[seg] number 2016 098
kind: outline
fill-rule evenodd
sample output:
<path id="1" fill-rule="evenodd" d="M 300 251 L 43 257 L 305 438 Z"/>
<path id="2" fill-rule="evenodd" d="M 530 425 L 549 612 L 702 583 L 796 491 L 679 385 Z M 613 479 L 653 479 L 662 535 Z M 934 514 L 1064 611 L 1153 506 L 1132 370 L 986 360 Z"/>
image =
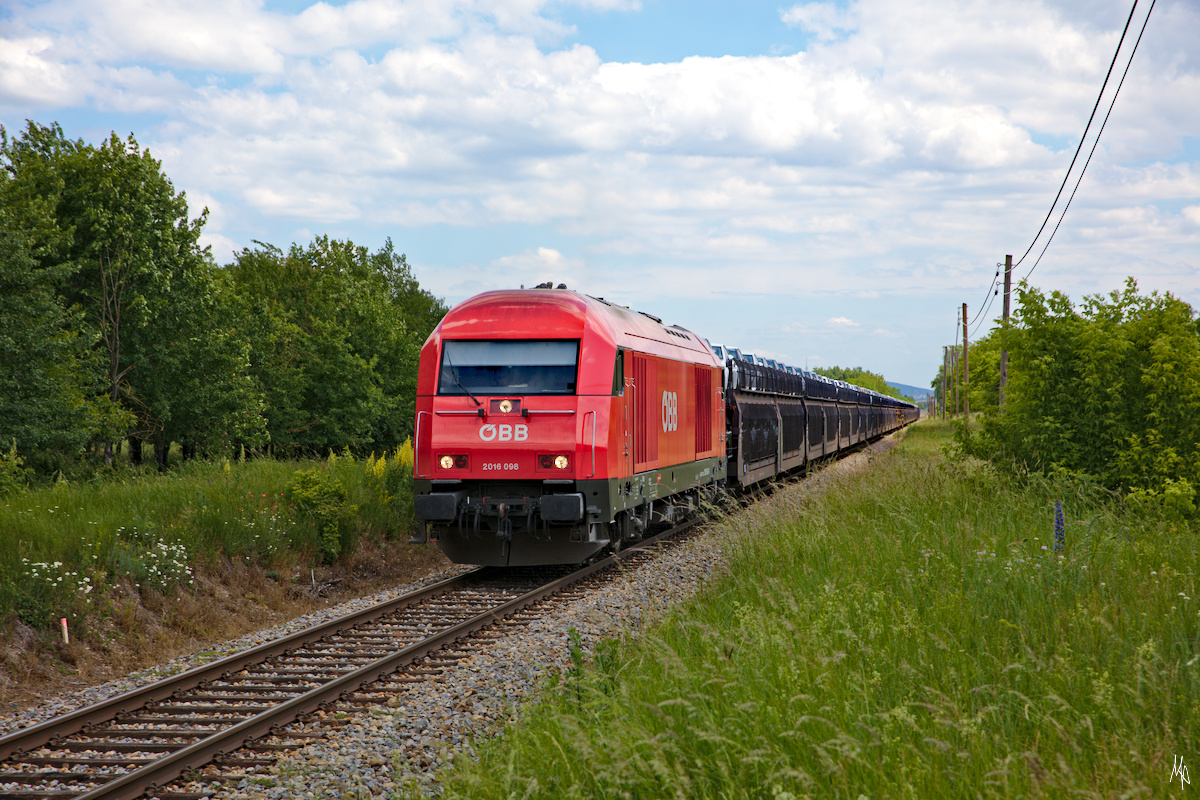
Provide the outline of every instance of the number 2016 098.
<path id="1" fill-rule="evenodd" d="M 518 470 L 520 466 L 516 463 L 507 462 L 503 463 L 482 463 L 482 471 L 511 471 Z"/>

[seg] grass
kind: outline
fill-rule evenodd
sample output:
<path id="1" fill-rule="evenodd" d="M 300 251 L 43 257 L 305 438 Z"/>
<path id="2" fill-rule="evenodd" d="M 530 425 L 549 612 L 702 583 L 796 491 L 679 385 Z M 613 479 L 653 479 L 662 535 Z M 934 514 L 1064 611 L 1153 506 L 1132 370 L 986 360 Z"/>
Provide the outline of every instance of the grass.
<path id="1" fill-rule="evenodd" d="M 1067 797 L 1183 796 L 1180 782 L 1169 783 L 1175 755 L 1194 760 L 1200 744 L 1200 653 L 1195 530 L 1181 523 L 1135 516 L 1088 486 L 1040 479 L 1014 484 L 979 463 L 948 457 L 949 426 L 929 421 L 910 429 L 899 446 L 863 472 L 831 478 L 826 492 L 784 491 L 749 513 L 726 520 L 732 568 L 705 593 L 643 636 L 600 645 L 588 664 L 565 675 L 499 739 L 480 743 L 477 761 L 461 758 L 444 780 L 445 797 L 528 798 L 614 797 L 651 798 Z M 1055 550 L 1055 501 L 1062 501 L 1066 523 L 1064 550 Z"/>
<path id="2" fill-rule="evenodd" d="M 332 456 L 320 461 L 293 462 L 262 459 L 243 462 L 185 462 L 165 475 L 128 470 L 85 483 L 65 483 L 9 495 L 0 499 L 0 621 L 17 616 L 35 628 L 52 631 L 61 617 L 69 617 L 73 628 L 87 628 L 89 622 L 111 610 L 107 600 L 120 591 L 169 593 L 191 583 L 194 568 L 238 559 L 276 575 L 299 565 L 333 561 L 350 553 L 363 538 L 407 538 L 412 524 L 411 495 L 411 460 L 404 449 L 383 459 Z M 320 487 L 319 508 L 305 488 Z M 342 528 L 331 537 L 321 535 L 330 526 Z M 317 478 L 300 479 L 306 471 Z"/>

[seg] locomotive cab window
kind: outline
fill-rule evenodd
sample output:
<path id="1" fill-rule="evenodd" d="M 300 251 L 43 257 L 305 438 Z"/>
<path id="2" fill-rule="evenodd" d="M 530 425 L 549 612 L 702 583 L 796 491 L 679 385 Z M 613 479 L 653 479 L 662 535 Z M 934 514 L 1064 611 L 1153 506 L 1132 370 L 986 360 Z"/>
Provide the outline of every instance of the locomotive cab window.
<path id="1" fill-rule="evenodd" d="M 623 396 L 625 387 L 624 370 L 624 355 L 625 351 L 619 348 L 616 353 L 613 382 L 612 396 Z"/>
<path id="2" fill-rule="evenodd" d="M 490 341 L 470 340 L 443 341 L 438 393 L 442 395 L 506 395 L 510 394 L 533 395 L 567 395 L 576 393 L 578 340 L 517 341 L 513 340 Z"/>

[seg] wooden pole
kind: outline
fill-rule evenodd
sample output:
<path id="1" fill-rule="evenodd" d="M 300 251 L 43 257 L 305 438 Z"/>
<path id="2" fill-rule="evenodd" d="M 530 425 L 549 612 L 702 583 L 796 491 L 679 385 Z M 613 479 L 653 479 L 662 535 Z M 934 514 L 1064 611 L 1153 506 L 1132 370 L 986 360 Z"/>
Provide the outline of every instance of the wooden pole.
<path id="1" fill-rule="evenodd" d="M 959 372 L 960 362 L 960 349 L 958 345 L 954 345 L 951 353 L 952 371 L 952 377 L 951 392 L 953 400 L 952 409 L 952 416 L 956 416 L 961 413 L 961 381 Z"/>
<path id="2" fill-rule="evenodd" d="M 957 412 L 957 397 L 955 389 L 957 381 L 957 345 L 950 347 L 949 358 L 949 376 L 948 400 L 949 416 L 952 418 Z"/>
<path id="3" fill-rule="evenodd" d="M 963 374 L 964 420 L 964 424 L 969 423 L 969 356 L 968 333 L 968 314 L 967 303 L 963 302 L 962 307 L 963 331 Z"/>
<path id="4" fill-rule="evenodd" d="M 944 346 L 943 351 L 942 387 L 941 398 L 941 415 L 943 422 L 946 418 L 947 412 L 947 391 L 949 363 L 948 347 Z"/>
<path id="5" fill-rule="evenodd" d="M 1006 336 L 1010 314 L 1010 303 L 1012 255 L 1008 254 L 1005 259 L 1004 291 L 1002 323 L 1002 337 Z M 1006 386 L 1007 382 L 1007 368 L 1008 358 L 1007 349 L 1002 347 L 1000 361 L 999 394 L 998 401 L 1000 409 L 1004 408 Z"/>

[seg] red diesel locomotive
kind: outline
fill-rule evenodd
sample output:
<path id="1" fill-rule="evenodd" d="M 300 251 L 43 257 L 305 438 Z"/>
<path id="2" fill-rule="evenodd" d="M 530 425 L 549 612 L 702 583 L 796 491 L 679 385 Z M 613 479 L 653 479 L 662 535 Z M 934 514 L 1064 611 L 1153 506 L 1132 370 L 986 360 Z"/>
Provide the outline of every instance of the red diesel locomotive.
<path id="1" fill-rule="evenodd" d="M 680 505 L 693 506 L 725 476 L 725 412 L 722 396 L 722 365 L 701 337 L 641 313 L 561 288 L 487 292 L 453 308 L 425 342 L 420 358 L 415 421 L 415 512 L 428 534 L 454 562 L 498 565 L 577 563 L 611 544 L 638 537 L 652 521 L 669 520 Z"/>
<path id="2" fill-rule="evenodd" d="M 547 284 L 535 289 L 484 293 L 453 308 L 425 342 L 420 358 L 415 421 L 415 514 L 425 532 L 454 562 L 505 566 L 580 562 L 603 549 L 637 539 L 654 523 L 667 522 L 726 487 L 745 487 L 787 473 L 890 432 L 918 418 L 915 405 L 739 351 L 716 347 L 689 331 L 649 315 Z"/>

